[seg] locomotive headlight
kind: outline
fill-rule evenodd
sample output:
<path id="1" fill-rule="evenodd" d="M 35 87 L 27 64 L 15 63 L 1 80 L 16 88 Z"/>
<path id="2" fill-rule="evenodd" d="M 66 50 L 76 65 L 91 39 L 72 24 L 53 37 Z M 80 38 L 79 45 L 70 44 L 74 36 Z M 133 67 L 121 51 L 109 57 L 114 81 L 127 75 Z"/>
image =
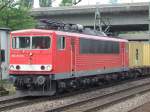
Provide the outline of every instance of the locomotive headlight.
<path id="1" fill-rule="evenodd" d="M 48 71 L 52 70 L 52 66 L 50 65 L 42 65 L 41 68 L 41 70 L 45 70 Z"/>
<path id="2" fill-rule="evenodd" d="M 16 67 L 17 70 L 20 70 L 20 66 L 18 64 Z"/>
<path id="3" fill-rule="evenodd" d="M 46 70 L 51 70 L 51 66 L 49 64 L 47 67 L 46 65 Z"/>
<path id="4" fill-rule="evenodd" d="M 41 70 L 45 70 L 45 66 L 42 65 L 41 68 Z"/>
<path id="5" fill-rule="evenodd" d="M 9 69 L 11 70 L 15 70 L 15 67 L 12 65 L 10 65 Z"/>
<path id="6" fill-rule="evenodd" d="M 46 70 L 52 70 L 52 66 L 51 65 L 47 65 L 46 68 Z"/>

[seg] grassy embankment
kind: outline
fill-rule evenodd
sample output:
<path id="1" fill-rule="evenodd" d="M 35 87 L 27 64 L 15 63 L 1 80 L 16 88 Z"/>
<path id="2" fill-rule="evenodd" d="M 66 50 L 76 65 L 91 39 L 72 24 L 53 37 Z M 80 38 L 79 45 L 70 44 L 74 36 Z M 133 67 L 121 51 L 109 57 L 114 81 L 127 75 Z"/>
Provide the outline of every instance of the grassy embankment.
<path id="1" fill-rule="evenodd" d="M 5 80 L 0 80 L 0 96 L 7 95 L 11 95 L 15 93 L 15 88 L 9 81 Z"/>

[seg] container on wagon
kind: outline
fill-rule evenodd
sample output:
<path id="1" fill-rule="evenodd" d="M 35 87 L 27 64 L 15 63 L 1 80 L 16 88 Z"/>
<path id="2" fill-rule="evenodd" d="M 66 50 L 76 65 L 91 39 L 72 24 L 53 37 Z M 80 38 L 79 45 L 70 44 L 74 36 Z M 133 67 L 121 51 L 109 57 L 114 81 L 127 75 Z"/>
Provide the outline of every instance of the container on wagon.
<path id="1" fill-rule="evenodd" d="M 129 42 L 129 66 L 132 67 L 141 67 L 150 66 L 150 43 L 148 42 Z"/>

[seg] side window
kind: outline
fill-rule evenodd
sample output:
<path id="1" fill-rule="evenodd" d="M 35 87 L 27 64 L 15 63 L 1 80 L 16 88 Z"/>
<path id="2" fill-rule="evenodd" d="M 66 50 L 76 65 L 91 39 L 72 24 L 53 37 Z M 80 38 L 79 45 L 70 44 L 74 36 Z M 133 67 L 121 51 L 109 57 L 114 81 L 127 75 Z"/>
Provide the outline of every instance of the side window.
<path id="1" fill-rule="evenodd" d="M 102 40 L 98 40 L 88 39 L 80 38 L 80 53 L 85 54 L 118 54 L 119 52 L 119 42 L 107 41 Z"/>
<path id="2" fill-rule="evenodd" d="M 5 62 L 5 50 L 1 50 L 1 62 Z"/>
<path id="3" fill-rule="evenodd" d="M 64 49 L 65 47 L 65 43 L 66 45 L 65 41 L 65 37 L 63 36 L 58 36 L 57 39 L 57 49 Z"/>

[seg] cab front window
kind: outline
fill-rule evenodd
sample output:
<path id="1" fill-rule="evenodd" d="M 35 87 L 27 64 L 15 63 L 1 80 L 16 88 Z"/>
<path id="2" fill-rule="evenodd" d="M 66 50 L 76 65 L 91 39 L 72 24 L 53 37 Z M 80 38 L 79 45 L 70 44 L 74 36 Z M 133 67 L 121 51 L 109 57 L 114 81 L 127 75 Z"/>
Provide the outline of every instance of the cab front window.
<path id="1" fill-rule="evenodd" d="M 12 48 L 15 49 L 49 49 L 50 47 L 51 42 L 51 38 L 47 36 L 33 36 L 29 37 L 13 37 L 12 40 Z"/>
<path id="2" fill-rule="evenodd" d="M 30 49 L 30 37 L 13 37 L 12 42 L 12 48 L 17 49 Z"/>
<path id="3" fill-rule="evenodd" d="M 50 38 L 46 36 L 38 37 L 34 36 L 33 38 L 32 36 L 32 49 L 46 49 L 50 48 L 50 42 L 51 44 L 50 39 Z"/>

